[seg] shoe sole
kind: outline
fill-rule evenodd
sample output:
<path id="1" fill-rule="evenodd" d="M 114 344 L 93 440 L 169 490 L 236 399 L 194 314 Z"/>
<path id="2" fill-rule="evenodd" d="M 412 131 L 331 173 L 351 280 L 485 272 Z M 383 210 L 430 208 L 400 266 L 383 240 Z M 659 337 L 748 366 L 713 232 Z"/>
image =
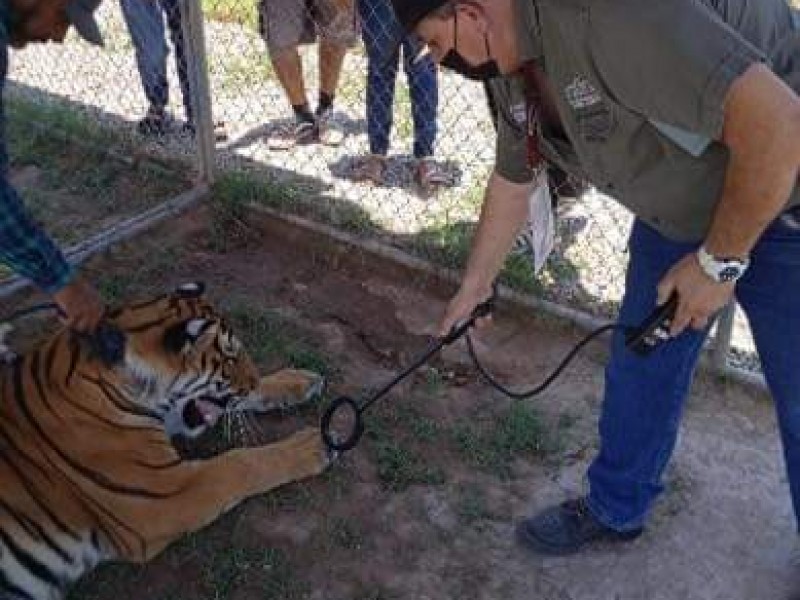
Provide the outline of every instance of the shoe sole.
<path id="1" fill-rule="evenodd" d="M 577 544 L 566 546 L 556 546 L 548 543 L 537 537 L 528 530 L 525 520 L 517 525 L 515 532 L 515 536 L 518 542 L 526 548 L 538 554 L 553 556 L 566 556 L 576 554 L 591 544 L 627 542 L 633 541 L 643 533 L 642 529 L 625 532 L 618 532 L 613 536 L 602 535 L 598 537 L 586 540 Z"/>

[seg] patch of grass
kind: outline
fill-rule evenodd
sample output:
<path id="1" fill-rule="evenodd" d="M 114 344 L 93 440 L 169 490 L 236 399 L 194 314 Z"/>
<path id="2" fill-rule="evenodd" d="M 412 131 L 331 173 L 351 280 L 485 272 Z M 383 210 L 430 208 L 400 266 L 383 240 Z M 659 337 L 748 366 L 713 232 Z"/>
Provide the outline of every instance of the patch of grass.
<path id="1" fill-rule="evenodd" d="M 451 428 L 451 436 L 462 456 L 471 464 L 505 478 L 511 476 L 511 464 L 514 458 L 521 455 L 540 456 L 549 451 L 540 417 L 532 408 L 521 402 L 514 402 L 506 413 L 490 422 L 475 423 L 471 422 L 462 422 Z"/>
<path id="2" fill-rule="evenodd" d="M 419 484 L 428 485 L 439 485 L 445 482 L 446 476 L 442 469 L 430 463 L 421 453 L 413 451 L 409 447 L 391 440 L 383 440 L 376 443 L 374 447 L 379 479 L 384 487 L 395 492 L 401 492 L 413 485 Z"/>
<path id="3" fill-rule="evenodd" d="M 214 184 L 212 192 L 212 201 L 228 205 L 235 204 L 244 206 L 250 203 L 256 203 L 277 208 L 288 208 L 298 201 L 300 194 L 290 183 L 279 183 L 268 177 L 260 176 L 254 173 L 236 172 L 226 172 L 220 176 Z"/>
<path id="4" fill-rule="evenodd" d="M 475 225 L 471 223 L 459 222 L 425 229 L 413 238 L 411 251 L 446 267 L 456 268 L 464 264 L 469 253 L 470 247 Z"/>
<path id="5" fill-rule="evenodd" d="M 299 596 L 301 591 L 293 572 L 292 566 L 285 553 L 275 548 L 243 548 L 231 547 L 219 551 L 208 560 L 204 572 L 204 581 L 210 592 L 209 600 L 228 600 L 236 588 L 250 584 L 258 587 L 260 600 L 288 600 Z"/>
<path id="6" fill-rule="evenodd" d="M 184 249 L 178 245 L 168 245 L 160 248 L 158 252 L 149 252 L 147 260 L 138 264 L 133 268 L 116 272 L 102 268 L 97 269 L 91 266 L 84 267 L 104 300 L 111 306 L 118 306 L 124 303 L 129 303 L 135 298 L 143 299 L 173 290 L 160 288 L 163 273 L 168 273 L 183 255 Z"/>
<path id="7" fill-rule="evenodd" d="M 224 90 L 235 92 L 243 87 L 253 87 L 262 85 L 266 81 L 275 80 L 276 76 L 273 66 L 266 53 L 248 53 L 241 56 L 234 57 L 218 67 L 221 71 L 221 85 Z"/>
<path id="8" fill-rule="evenodd" d="M 365 540 L 364 532 L 357 522 L 341 517 L 333 517 L 327 521 L 323 529 L 329 542 L 334 546 L 341 549 L 353 551 L 359 550 L 364 546 Z"/>
<path id="9" fill-rule="evenodd" d="M 206 17 L 216 21 L 237 23 L 250 29 L 256 32 L 258 27 L 257 2 L 253 1 L 231 0 L 202 0 L 202 11 Z"/>
<path id="10" fill-rule="evenodd" d="M 312 370 L 327 377 L 335 374 L 335 370 L 322 353 L 316 349 L 301 330 L 275 311 L 253 309 L 234 304 L 226 312 L 237 334 L 242 340 L 247 351 L 257 364 L 273 366 L 279 365 Z"/>
<path id="11" fill-rule="evenodd" d="M 481 521 L 493 518 L 494 516 L 488 509 L 486 503 L 485 495 L 482 489 L 475 485 L 463 485 L 456 490 L 455 511 L 458 518 L 461 523 L 474 526 Z"/>
<path id="12" fill-rule="evenodd" d="M 13 93 L 7 101 L 7 130 L 12 172 L 27 171 L 19 190 L 24 202 L 50 235 L 61 244 L 73 243 L 131 214 L 137 213 L 189 187 L 182 167 L 171 169 L 145 160 L 135 166 L 115 158 L 114 151 L 126 156 L 130 150 L 124 136 L 112 129 L 103 127 L 88 115 L 55 101 L 37 102 Z"/>
<path id="13" fill-rule="evenodd" d="M 347 231 L 362 234 L 379 232 L 368 213 L 353 203 L 323 196 L 317 189 L 306 189 L 299 183 L 280 181 L 250 172 L 228 172 L 220 177 L 213 187 L 212 203 L 219 203 L 224 206 L 237 205 L 243 207 L 251 203 L 259 204 L 284 212 L 311 218 Z"/>
<path id="14" fill-rule="evenodd" d="M 444 388 L 445 382 L 443 377 L 439 370 L 433 367 L 429 367 L 424 374 L 425 379 L 424 388 L 424 392 L 427 397 L 436 397 L 440 395 Z"/>
<path id="15" fill-rule="evenodd" d="M 10 93 L 5 106 L 7 118 L 7 134 L 11 142 L 12 156 L 15 162 L 45 166 L 38 161 L 46 162 L 64 154 L 64 138 L 79 140 L 83 146 L 100 148 L 125 146 L 125 139 L 118 133 L 108 128 L 104 128 L 88 115 L 68 106 L 53 102 L 30 100 Z"/>

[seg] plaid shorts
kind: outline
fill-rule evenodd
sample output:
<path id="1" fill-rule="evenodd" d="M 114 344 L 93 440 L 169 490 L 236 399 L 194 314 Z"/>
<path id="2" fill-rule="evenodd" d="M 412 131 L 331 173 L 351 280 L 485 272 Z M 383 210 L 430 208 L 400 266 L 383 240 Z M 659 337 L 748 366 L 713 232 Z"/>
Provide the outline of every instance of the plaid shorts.
<path id="1" fill-rule="evenodd" d="M 267 45 L 268 50 L 272 55 L 300 45 L 314 43 L 318 36 L 326 41 L 348 47 L 352 47 L 356 43 L 358 36 L 355 8 L 355 0 L 259 0 L 259 30 Z"/>

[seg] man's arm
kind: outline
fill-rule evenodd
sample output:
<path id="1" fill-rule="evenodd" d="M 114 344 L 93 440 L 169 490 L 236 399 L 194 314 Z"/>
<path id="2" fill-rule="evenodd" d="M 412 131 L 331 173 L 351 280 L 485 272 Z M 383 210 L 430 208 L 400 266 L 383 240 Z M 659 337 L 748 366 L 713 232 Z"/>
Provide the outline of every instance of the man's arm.
<path id="1" fill-rule="evenodd" d="M 784 208 L 796 183 L 800 161 L 800 101 L 794 92 L 766 67 L 755 63 L 734 82 L 726 96 L 722 140 L 728 148 L 730 156 L 722 195 L 719 201 L 704 245 L 712 255 L 727 257 L 746 257 L 768 225 Z M 677 334 L 689 325 L 698 328 L 704 327 L 709 317 L 729 301 L 734 287 L 733 283 L 716 283 L 701 270 L 695 254 L 690 254 L 670 270 L 659 285 L 659 298 L 662 302 L 676 289 L 681 300 L 672 328 L 672 333 Z"/>
<path id="2" fill-rule="evenodd" d="M 33 281 L 39 288 L 48 293 L 53 293 L 66 285 L 73 275 L 72 270 L 60 251 L 50 238 L 34 222 L 14 189 L 4 177 L 0 176 L 0 259 L 19 274 Z"/>
<path id="3" fill-rule="evenodd" d="M 440 325 L 439 334 L 444 335 L 458 322 L 468 317 L 476 306 L 490 296 L 492 283 L 503 265 L 504 261 L 528 215 L 528 197 L 531 192 L 531 184 L 519 184 L 511 182 L 494 171 L 487 184 L 484 200 L 470 255 L 460 290 L 450 303 Z"/>
<path id="4" fill-rule="evenodd" d="M 796 183 L 800 161 L 800 101 L 793 91 L 765 66 L 758 64 L 748 69 L 733 85 L 727 97 L 722 140 L 728 148 L 730 157 L 723 193 L 717 207 L 705 244 L 710 253 L 715 255 L 744 257 L 748 254 L 766 227 L 784 208 Z"/>
<path id="5" fill-rule="evenodd" d="M 92 331 L 97 325 L 104 311 L 103 303 L 92 286 L 76 275 L 54 242 L 33 222 L 16 192 L 4 176 L 0 176 L 0 259 L 21 275 L 31 280 L 46 293 L 50 294 L 63 311 L 67 324 L 77 330 Z"/>

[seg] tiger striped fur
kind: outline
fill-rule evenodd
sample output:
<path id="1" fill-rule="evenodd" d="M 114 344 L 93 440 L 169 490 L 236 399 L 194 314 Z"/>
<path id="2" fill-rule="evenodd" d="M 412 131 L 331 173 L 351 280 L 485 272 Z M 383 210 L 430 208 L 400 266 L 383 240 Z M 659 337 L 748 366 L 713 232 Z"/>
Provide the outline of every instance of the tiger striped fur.
<path id="1" fill-rule="evenodd" d="M 124 352 L 117 364 L 107 364 L 65 329 L 37 348 L 0 369 L 0 599 L 5 600 L 61 600 L 70 584 L 102 561 L 113 559 L 140 562 L 150 559 L 183 534 L 201 528 L 245 498 L 323 471 L 333 458 L 326 452 L 317 428 L 305 429 L 277 442 L 260 447 L 235 449 L 207 460 L 183 460 L 170 442 L 171 434 L 198 435 L 227 411 L 265 411 L 304 401 L 321 390 L 322 378 L 308 371 L 286 370 L 261 378 L 236 336 L 203 296 L 200 284 L 191 284 L 169 295 L 108 313 L 107 323 L 123 334 Z"/>

